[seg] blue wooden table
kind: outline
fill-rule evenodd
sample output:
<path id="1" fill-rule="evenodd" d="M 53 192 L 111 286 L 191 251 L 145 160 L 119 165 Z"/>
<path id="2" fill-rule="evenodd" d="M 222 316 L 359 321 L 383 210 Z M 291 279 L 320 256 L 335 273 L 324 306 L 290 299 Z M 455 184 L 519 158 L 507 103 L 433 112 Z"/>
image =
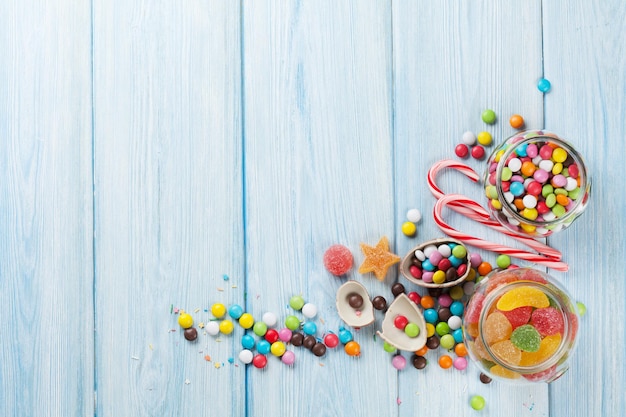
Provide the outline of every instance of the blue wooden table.
<path id="1" fill-rule="evenodd" d="M 623 1 L 358 1 L 266 1 L 2 0 L 0 8 L 0 416 L 209 416 L 344 415 L 623 416 L 625 408 L 625 209 L 623 168 L 626 100 L 626 7 Z M 444 350 L 429 351 L 427 368 L 396 371 L 375 332 L 383 321 L 354 332 L 363 353 L 356 359 L 334 349 L 321 358 L 295 346 L 296 364 L 288 367 L 272 356 L 264 371 L 243 364 L 237 359 L 243 329 L 237 325 L 231 335 L 210 336 L 201 329 L 196 343 L 184 341 L 174 309 L 190 311 L 197 323 L 210 321 L 212 303 L 240 304 L 257 319 L 272 311 L 282 321 L 290 313 L 289 298 L 297 293 L 318 307 L 318 335 L 337 331 L 342 324 L 335 308 L 335 293 L 345 279 L 331 277 L 322 264 L 324 249 L 337 242 L 349 247 L 357 265 L 364 260 L 358 244 L 374 244 L 385 235 L 400 256 L 422 241 L 443 236 L 432 220 L 434 200 L 426 185 L 426 172 L 434 162 L 450 157 L 464 130 L 491 132 L 498 143 L 513 133 L 507 118 L 516 112 L 524 116 L 528 128 L 547 128 L 572 141 L 584 156 L 593 177 L 592 201 L 586 213 L 569 229 L 548 239 L 550 245 L 562 251 L 570 269 L 568 273 L 552 272 L 588 310 L 581 322 L 579 345 L 567 374 L 552 384 L 518 387 L 499 382 L 483 385 L 473 364 L 466 371 L 444 370 L 435 363 Z M 398 280 L 414 290 L 393 266 L 384 283 L 353 270 L 347 276 L 364 284 L 371 295 L 391 296 L 390 286 Z M 466 194 L 482 202 L 482 189 L 453 171 L 438 176 L 444 190 Z M 450 212 L 448 220 L 461 230 L 508 245 L 513 241 Z M 423 211 L 417 237 L 407 238 L 399 230 L 410 207 Z M 469 408 L 471 395 L 483 395 L 488 405 L 480 413 Z M 483 124 L 479 114 L 489 107 L 500 117 L 494 126 Z M 535 86 L 542 75 L 552 81 L 552 90 L 544 96 Z M 480 172 L 485 162 L 468 159 L 467 163 Z M 493 263 L 496 254 L 479 252 Z"/>

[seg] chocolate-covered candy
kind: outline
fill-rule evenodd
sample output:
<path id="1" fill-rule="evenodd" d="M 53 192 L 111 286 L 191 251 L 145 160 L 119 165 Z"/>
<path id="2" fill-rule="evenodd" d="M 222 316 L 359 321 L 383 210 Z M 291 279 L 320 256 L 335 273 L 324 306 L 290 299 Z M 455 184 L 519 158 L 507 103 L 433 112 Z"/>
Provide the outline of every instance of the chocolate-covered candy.
<path id="1" fill-rule="evenodd" d="M 303 346 L 304 336 L 302 333 L 294 332 L 291 337 L 290 343 L 295 346 Z"/>
<path id="2" fill-rule="evenodd" d="M 308 336 L 304 337 L 303 344 L 302 344 L 305 348 L 310 349 L 312 349 L 315 345 L 317 342 L 315 336 L 311 335 L 306 335 Z"/>
<path id="3" fill-rule="evenodd" d="M 197 339 L 198 334 L 197 330 L 193 327 L 191 327 L 184 330 L 184 335 L 185 339 L 189 341 L 193 341 Z"/>
<path id="4" fill-rule="evenodd" d="M 446 271 L 445 276 L 445 280 L 448 282 L 454 281 L 458 278 L 457 271 L 455 268 L 450 268 Z"/>
<path id="5" fill-rule="evenodd" d="M 438 317 L 440 322 L 447 322 L 448 320 L 452 315 L 452 314 L 449 308 L 445 307 L 441 307 L 438 311 Z"/>
<path id="6" fill-rule="evenodd" d="M 363 297 L 359 294 L 355 292 L 350 292 L 346 297 L 346 299 L 348 303 L 352 308 L 357 309 L 361 308 L 364 302 Z"/>
<path id="7" fill-rule="evenodd" d="M 426 345 L 429 349 L 433 350 L 438 348 L 440 344 L 439 338 L 437 336 L 433 335 L 433 336 L 427 338 Z"/>
<path id="8" fill-rule="evenodd" d="M 392 287 L 391 290 L 394 297 L 396 297 L 401 294 L 404 293 L 405 293 L 405 288 L 403 284 L 399 283 L 395 283 Z"/>
<path id="9" fill-rule="evenodd" d="M 429 295 L 435 298 L 437 298 L 443 293 L 443 289 L 441 288 L 428 288 L 428 291 Z"/>
<path id="10" fill-rule="evenodd" d="M 427 361 L 425 357 L 418 355 L 413 355 L 412 358 L 412 362 L 413 366 L 417 369 L 422 369 L 426 367 L 427 363 Z"/>
<path id="11" fill-rule="evenodd" d="M 385 298 L 381 296 L 376 296 L 372 301 L 373 306 L 376 310 L 380 310 L 381 311 L 387 308 L 387 303 Z"/>
<path id="12" fill-rule="evenodd" d="M 326 352 L 326 346 L 323 344 L 325 343 L 317 342 L 311 349 L 312 353 L 316 356 L 319 357 L 324 356 L 324 355 Z"/>
<path id="13" fill-rule="evenodd" d="M 492 382 L 492 378 L 483 373 L 481 373 L 480 376 L 480 381 L 484 384 L 488 384 Z"/>

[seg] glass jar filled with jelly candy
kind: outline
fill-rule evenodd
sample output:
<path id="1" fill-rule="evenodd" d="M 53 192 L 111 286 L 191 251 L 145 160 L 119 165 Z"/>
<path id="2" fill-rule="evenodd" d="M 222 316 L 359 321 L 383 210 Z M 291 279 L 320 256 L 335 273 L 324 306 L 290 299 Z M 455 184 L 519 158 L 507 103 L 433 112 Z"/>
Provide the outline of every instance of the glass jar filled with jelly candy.
<path id="1" fill-rule="evenodd" d="M 508 229 L 519 234 L 536 238 L 546 237 L 569 226 L 586 208 L 589 198 L 591 180 L 581 155 L 568 143 L 551 132 L 531 130 L 515 134 L 497 147 L 489 158 L 484 180 L 485 191 L 492 216 Z"/>
<path id="2" fill-rule="evenodd" d="M 464 336 L 469 355 L 483 372 L 491 377 L 515 383 L 550 382 L 561 376 L 568 368 L 568 360 L 576 345 L 578 326 L 578 314 L 576 306 L 562 286 L 546 273 L 530 268 L 518 268 L 498 271 L 491 274 L 476 285 L 475 291 L 468 303 L 463 323 Z"/>

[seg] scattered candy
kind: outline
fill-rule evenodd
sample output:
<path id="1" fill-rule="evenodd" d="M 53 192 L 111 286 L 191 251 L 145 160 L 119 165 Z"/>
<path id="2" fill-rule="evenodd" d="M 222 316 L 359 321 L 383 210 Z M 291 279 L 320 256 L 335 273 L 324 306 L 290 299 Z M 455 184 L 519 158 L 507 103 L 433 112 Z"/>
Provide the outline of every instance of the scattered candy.
<path id="1" fill-rule="evenodd" d="M 252 351 L 247 349 L 244 349 L 239 353 L 238 357 L 241 362 L 245 364 L 249 364 L 253 361 L 254 355 Z"/>
<path id="2" fill-rule="evenodd" d="M 473 409 L 478 411 L 482 410 L 485 406 L 485 399 L 481 396 L 477 395 L 475 395 L 471 397 L 470 401 L 470 405 Z"/>
<path id="3" fill-rule="evenodd" d="M 279 334 L 277 330 L 273 329 L 268 329 L 263 338 L 271 344 L 279 340 Z"/>
<path id="4" fill-rule="evenodd" d="M 263 322 L 256 322 L 253 326 L 253 331 L 257 336 L 262 337 L 265 335 L 268 329 L 267 324 Z"/>
<path id="5" fill-rule="evenodd" d="M 254 348 L 256 344 L 255 338 L 248 334 L 244 334 L 242 337 L 241 342 L 242 346 L 246 349 L 250 350 Z"/>
<path id="6" fill-rule="evenodd" d="M 488 124 L 494 124 L 496 121 L 496 114 L 493 110 L 489 109 L 487 109 L 482 112 L 481 117 L 484 122 Z"/>
<path id="7" fill-rule="evenodd" d="M 310 319 L 314 318 L 317 314 L 317 308 L 314 304 L 308 303 L 306 303 L 302 308 L 302 313 L 305 317 Z"/>
<path id="8" fill-rule="evenodd" d="M 317 342 L 315 336 L 311 335 L 306 335 L 304 338 L 302 346 L 310 350 L 314 347 Z"/>
<path id="9" fill-rule="evenodd" d="M 487 131 L 483 131 L 478 133 L 477 137 L 477 141 L 480 145 L 484 146 L 488 146 L 492 144 L 493 139 L 492 135 Z"/>
<path id="10" fill-rule="evenodd" d="M 587 310 L 586 305 L 581 302 L 577 302 L 576 304 L 579 316 L 581 317 L 585 315 Z"/>
<path id="11" fill-rule="evenodd" d="M 345 344 L 344 349 L 346 353 L 350 356 L 356 356 L 360 355 L 360 346 L 357 342 L 353 341 L 350 341 Z"/>
<path id="12" fill-rule="evenodd" d="M 239 324 L 245 329 L 249 329 L 253 326 L 254 322 L 254 319 L 252 315 L 248 313 L 243 313 L 238 320 Z"/>
<path id="13" fill-rule="evenodd" d="M 240 318 L 244 311 L 242 307 L 238 304 L 234 304 L 229 307 L 228 311 L 229 315 L 232 319 L 237 320 Z"/>
<path id="14" fill-rule="evenodd" d="M 278 320 L 277 315 L 271 312 L 265 312 L 262 317 L 262 321 L 268 326 L 266 327 L 271 327 L 275 326 Z"/>
<path id="15" fill-rule="evenodd" d="M 290 315 L 286 317 L 285 322 L 285 327 L 293 331 L 298 330 L 300 327 L 300 320 L 297 316 Z"/>
<path id="16" fill-rule="evenodd" d="M 426 242 L 411 250 L 405 257 L 401 265 L 401 272 L 408 280 L 421 286 L 432 288 L 440 286 L 448 287 L 459 281 L 464 280 L 469 272 L 469 260 L 465 246 L 461 245 L 457 241 L 453 241 L 444 239 L 439 239 Z M 422 297 L 421 303 L 424 307 L 424 301 Z"/>
<path id="17" fill-rule="evenodd" d="M 266 340 L 262 339 L 257 342 L 256 349 L 259 354 L 261 354 L 265 355 L 270 353 L 271 349 L 271 343 Z"/>
<path id="18" fill-rule="evenodd" d="M 321 357 L 325 355 L 327 349 L 325 344 L 320 342 L 316 342 L 311 349 L 312 353 L 317 357 Z"/>
<path id="19" fill-rule="evenodd" d="M 544 78 L 540 78 L 537 83 L 537 87 L 540 92 L 545 93 L 549 92 L 551 88 L 551 82 L 548 80 Z"/>
<path id="20" fill-rule="evenodd" d="M 496 259 L 496 264 L 499 268 L 504 269 L 508 268 L 511 264 L 511 259 L 508 255 L 504 254 L 500 254 Z"/>
<path id="21" fill-rule="evenodd" d="M 457 145 L 456 146 L 454 152 L 460 158 L 466 158 L 469 154 L 469 148 L 466 144 L 462 143 Z"/>
<path id="22" fill-rule="evenodd" d="M 325 267 L 332 275 L 339 276 L 347 274 L 353 266 L 353 255 L 347 247 L 339 244 L 335 244 L 328 248 L 324 254 L 323 261 Z"/>
<path id="23" fill-rule="evenodd" d="M 277 357 L 281 357 L 285 352 L 286 351 L 286 347 L 284 343 L 280 341 L 275 341 L 277 342 L 272 343 L 270 349 L 271 353 L 275 356 Z"/>
<path id="24" fill-rule="evenodd" d="M 419 370 L 425 368 L 427 364 L 427 361 L 425 357 L 415 354 L 412 358 L 412 363 L 415 368 Z"/>
<path id="25" fill-rule="evenodd" d="M 216 303 L 211 306 L 211 312 L 215 318 L 223 318 L 226 313 L 226 308 L 224 304 L 220 303 Z"/>
<path id="26" fill-rule="evenodd" d="M 381 311 L 386 309 L 387 305 L 387 303 L 384 297 L 382 296 L 376 296 L 372 301 L 373 307 L 377 310 Z"/>
<path id="27" fill-rule="evenodd" d="M 453 365 L 455 369 L 460 370 L 464 370 L 467 368 L 468 364 L 468 362 L 466 358 L 464 357 L 458 357 L 453 360 Z"/>
<path id="28" fill-rule="evenodd" d="M 335 348 L 339 343 L 339 338 L 336 334 L 332 333 L 328 333 L 324 338 L 324 341 L 325 345 L 329 348 Z"/>
<path id="29" fill-rule="evenodd" d="M 192 316 L 184 312 L 179 315 L 178 320 L 179 325 L 184 329 L 185 329 L 189 328 L 193 326 L 193 320 Z"/>
<path id="30" fill-rule="evenodd" d="M 408 221 L 413 223 L 417 223 L 421 220 L 422 216 L 421 212 L 418 209 L 414 208 L 413 209 L 409 209 L 406 214 L 406 217 Z"/>
<path id="31" fill-rule="evenodd" d="M 385 279 L 388 269 L 393 265 L 401 261 L 399 257 L 389 251 L 389 243 L 387 237 L 382 237 L 375 247 L 362 243 L 360 245 L 362 251 L 365 256 L 365 259 L 359 268 L 358 272 L 362 274 L 373 272 L 376 278 L 381 281 Z"/>
<path id="32" fill-rule="evenodd" d="M 485 155 L 485 150 L 481 145 L 477 145 L 473 147 L 471 151 L 471 154 L 474 159 L 481 160 Z"/>
<path id="33" fill-rule="evenodd" d="M 408 221 L 403 223 L 401 227 L 402 233 L 408 237 L 412 237 L 415 236 L 417 229 L 415 224 L 411 222 Z"/>
<path id="34" fill-rule="evenodd" d="M 517 129 L 522 129 L 524 126 L 525 122 L 522 116 L 518 115 L 519 114 L 515 114 L 510 117 L 509 122 L 512 128 Z"/>
<path id="35" fill-rule="evenodd" d="M 193 341 L 197 339 L 198 333 L 196 329 L 192 327 L 188 328 L 187 327 L 184 331 L 184 338 L 189 341 Z"/>
<path id="36" fill-rule="evenodd" d="M 211 321 L 206 324 L 205 329 L 205 330 L 210 336 L 214 336 L 218 335 L 220 331 L 220 327 L 218 322 L 215 321 Z"/>
<path id="37" fill-rule="evenodd" d="M 220 332 L 226 335 L 233 333 L 234 327 L 233 323 L 229 320 L 224 320 L 219 323 L 219 328 Z"/>
<path id="38" fill-rule="evenodd" d="M 492 382 L 492 378 L 491 378 L 487 375 L 481 372 L 479 377 L 480 381 L 484 384 L 488 384 Z"/>
<path id="39" fill-rule="evenodd" d="M 452 358 L 448 355 L 443 355 L 439 357 L 438 362 L 440 367 L 444 369 L 447 369 L 453 366 L 453 362 Z"/>
<path id="40" fill-rule="evenodd" d="M 255 368 L 262 369 L 267 365 L 267 357 L 262 354 L 258 354 L 253 357 L 253 358 L 252 362 Z"/>
<path id="41" fill-rule="evenodd" d="M 465 145 L 470 146 L 474 146 L 476 143 L 477 139 L 474 133 L 470 131 L 467 131 L 463 133 L 462 137 L 462 141 Z"/>
<path id="42" fill-rule="evenodd" d="M 392 366 L 397 370 L 402 370 L 405 368 L 406 364 L 406 359 L 400 354 L 396 354 L 392 359 Z"/>
<path id="43" fill-rule="evenodd" d="M 281 360 L 284 364 L 289 365 L 293 365 L 295 361 L 295 354 L 291 351 L 285 351 L 281 357 Z"/>
<path id="44" fill-rule="evenodd" d="M 352 292 L 347 295 L 346 300 L 351 307 L 355 309 L 358 309 L 362 307 L 364 301 L 362 296 L 356 292 Z"/>
<path id="45" fill-rule="evenodd" d="M 314 323 L 316 322 L 308 321 L 310 322 L 305 322 L 302 327 L 303 333 L 307 334 L 308 335 L 314 335 L 317 331 L 317 325 Z"/>
<path id="46" fill-rule="evenodd" d="M 297 311 L 300 311 L 303 307 L 305 303 L 304 297 L 297 295 L 296 296 L 292 296 L 289 302 L 290 307 Z"/>

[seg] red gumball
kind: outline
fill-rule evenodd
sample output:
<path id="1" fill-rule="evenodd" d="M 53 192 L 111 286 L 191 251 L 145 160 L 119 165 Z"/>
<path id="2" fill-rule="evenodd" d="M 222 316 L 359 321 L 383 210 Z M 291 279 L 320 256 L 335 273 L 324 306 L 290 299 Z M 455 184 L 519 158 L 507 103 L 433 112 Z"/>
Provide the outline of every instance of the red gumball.
<path id="1" fill-rule="evenodd" d="M 485 150 L 481 145 L 477 145 L 472 148 L 471 153 L 472 157 L 479 160 L 483 158 L 485 155 Z"/>
<path id="2" fill-rule="evenodd" d="M 455 154 L 460 158 L 465 158 L 467 157 L 469 153 L 469 149 L 467 145 L 460 143 L 462 144 L 458 144 L 455 148 Z"/>
<path id="3" fill-rule="evenodd" d="M 261 354 L 256 354 L 258 355 L 255 355 L 252 362 L 255 367 L 259 369 L 260 369 L 264 368 L 267 364 L 267 358 L 265 355 Z"/>
<path id="4" fill-rule="evenodd" d="M 333 333 L 328 333 L 324 338 L 324 344 L 329 348 L 335 348 L 339 343 L 339 339 L 337 335 Z"/>

